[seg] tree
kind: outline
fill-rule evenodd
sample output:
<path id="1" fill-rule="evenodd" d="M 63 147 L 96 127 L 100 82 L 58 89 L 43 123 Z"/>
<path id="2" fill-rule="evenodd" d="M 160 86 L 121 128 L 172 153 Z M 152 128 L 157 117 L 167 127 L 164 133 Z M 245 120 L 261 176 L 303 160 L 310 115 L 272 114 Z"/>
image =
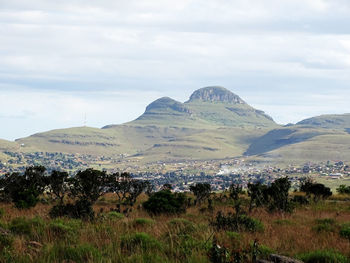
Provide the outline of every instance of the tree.
<path id="1" fill-rule="evenodd" d="M 291 186 L 291 182 L 290 182 L 288 177 L 285 177 L 277 179 L 271 184 L 271 186 L 267 188 L 268 198 L 269 196 L 269 201 L 268 206 L 271 211 L 275 211 L 276 210 L 286 212 L 290 212 L 292 208 L 291 202 L 289 200 L 289 190 Z"/>
<path id="2" fill-rule="evenodd" d="M 266 204 L 267 198 L 267 191 L 266 191 L 268 187 L 259 182 L 254 184 L 253 183 L 249 183 L 248 186 L 248 196 L 250 197 L 249 212 L 251 212 L 254 206 L 256 207 L 260 207 Z"/>
<path id="3" fill-rule="evenodd" d="M 350 186 L 342 185 L 341 185 L 336 189 L 339 194 L 350 194 Z"/>
<path id="4" fill-rule="evenodd" d="M 196 197 L 196 204 L 201 204 L 202 202 L 210 197 L 211 189 L 211 187 L 209 183 L 197 183 L 196 185 L 192 185 L 190 186 L 190 190 Z"/>
<path id="5" fill-rule="evenodd" d="M 69 180 L 70 186 L 70 192 L 69 194 L 75 202 L 65 204 L 61 203 L 53 207 L 50 212 L 50 217 L 68 216 L 73 218 L 94 219 L 94 212 L 92 206 L 97 200 L 101 196 L 105 193 L 109 191 L 111 183 L 113 177 L 108 175 L 105 171 L 94 170 L 90 168 L 83 171 L 78 171 L 74 178 Z M 57 183 L 57 189 L 60 189 L 60 183 L 62 182 L 59 178 L 66 177 L 62 174 L 60 175 L 54 176 Z M 60 194 L 61 198 L 63 196 Z"/>
<path id="6" fill-rule="evenodd" d="M 64 201 L 64 198 L 68 193 L 70 189 L 68 179 L 68 173 L 54 170 L 48 178 L 47 177 L 48 184 L 49 190 L 48 188 L 48 193 L 52 196 L 54 200 L 59 200 L 59 204 L 63 205 Z"/>
<path id="7" fill-rule="evenodd" d="M 95 170 L 90 168 L 83 171 L 78 171 L 72 182 L 73 186 L 71 192 L 72 197 L 76 198 L 80 200 L 84 200 L 91 203 L 91 205 L 98 200 L 98 198 L 108 191 L 110 183 L 110 178 L 105 171 Z"/>
<path id="8" fill-rule="evenodd" d="M 23 176 L 18 173 L 13 173 L 7 176 L 3 182 L 3 190 L 4 194 L 8 196 L 14 203 L 17 208 L 21 209 L 33 207 L 36 205 L 39 200 L 39 197 L 43 192 L 47 183 L 46 179 L 44 175 L 46 170 L 44 166 L 33 166 L 26 168 Z"/>
<path id="9" fill-rule="evenodd" d="M 307 193 L 305 194 L 310 198 L 312 194 L 314 202 L 318 202 L 321 199 L 325 199 L 331 196 L 333 194 L 332 193 L 329 187 L 326 187 L 325 185 L 317 183 L 314 183 L 312 179 L 310 178 L 303 178 L 301 181 L 300 187 L 300 191 Z"/>

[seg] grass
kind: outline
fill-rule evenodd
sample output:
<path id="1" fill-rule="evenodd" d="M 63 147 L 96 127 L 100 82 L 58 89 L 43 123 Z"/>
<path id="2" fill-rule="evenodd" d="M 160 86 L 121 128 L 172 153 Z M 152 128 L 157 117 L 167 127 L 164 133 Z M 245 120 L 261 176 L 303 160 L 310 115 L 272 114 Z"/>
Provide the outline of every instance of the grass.
<path id="1" fill-rule="evenodd" d="M 210 224 L 219 210 L 225 213 L 232 212 L 232 207 L 224 204 L 216 205 L 213 213 L 201 213 L 199 207 L 189 207 L 186 213 L 179 215 L 161 215 L 150 217 L 144 210 L 134 209 L 127 218 L 115 212 L 101 213 L 94 222 L 85 222 L 63 218 L 51 219 L 46 216 L 51 206 L 46 204 L 40 204 L 36 207 L 29 210 L 18 210 L 9 204 L 0 204 L 0 208 L 4 211 L 1 221 L 1 228 L 6 230 L 9 234 L 0 234 L 0 262 L 105 262 L 209 262 L 208 256 L 214 236 L 220 246 L 225 247 L 230 251 L 251 251 L 252 243 L 256 238 L 259 244 L 260 258 L 266 258 L 268 254 L 272 252 L 305 259 L 305 262 L 329 262 L 327 261 L 311 261 L 321 257 L 342 259 L 350 256 L 350 243 L 348 238 L 350 217 L 350 201 L 339 201 L 332 204 L 325 202 L 299 207 L 291 214 L 269 213 L 262 209 L 254 210 L 249 216 L 261 221 L 264 226 L 264 231 L 256 232 L 245 231 L 239 232 L 227 231 L 213 228 Z M 97 213 L 105 205 L 100 204 L 94 207 Z M 115 216 L 118 220 L 109 220 L 108 214 Z M 143 202 L 147 196 L 142 196 L 138 202 Z M 106 212 L 110 207 L 105 207 Z"/>

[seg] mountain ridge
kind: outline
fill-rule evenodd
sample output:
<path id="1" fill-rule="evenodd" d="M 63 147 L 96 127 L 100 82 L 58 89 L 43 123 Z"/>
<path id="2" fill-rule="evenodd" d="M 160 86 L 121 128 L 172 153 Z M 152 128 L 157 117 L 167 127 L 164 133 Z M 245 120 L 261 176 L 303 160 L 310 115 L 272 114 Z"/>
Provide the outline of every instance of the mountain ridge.
<path id="1" fill-rule="evenodd" d="M 19 139 L 12 143 L 0 140 L 0 151 L 10 150 L 28 152 L 58 152 L 113 156 L 126 155 L 145 163 L 163 160 L 171 161 L 188 159 L 203 160 L 243 156 L 251 158 L 268 159 L 273 155 L 272 161 L 289 160 L 308 158 L 330 159 L 341 156 L 350 156 L 350 114 L 336 115 L 323 115 L 303 120 L 295 124 L 284 126 L 279 125 L 269 116 L 262 111 L 252 107 L 231 91 L 219 86 L 209 86 L 197 90 L 192 93 L 188 100 L 183 103 L 168 97 L 162 97 L 152 102 L 145 108 L 145 112 L 135 120 L 119 125 L 107 125 L 101 128 L 83 127 L 60 129 L 34 134 L 28 137 Z M 346 143 L 342 146 L 342 155 L 337 153 L 338 138 Z M 285 149 L 291 149 L 309 154 L 295 154 Z"/>

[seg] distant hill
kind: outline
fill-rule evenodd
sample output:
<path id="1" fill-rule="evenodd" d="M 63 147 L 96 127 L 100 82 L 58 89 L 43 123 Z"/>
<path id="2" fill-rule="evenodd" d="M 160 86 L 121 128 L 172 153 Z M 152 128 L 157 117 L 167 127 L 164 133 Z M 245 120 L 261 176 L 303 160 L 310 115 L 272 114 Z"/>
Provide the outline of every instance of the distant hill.
<path id="1" fill-rule="evenodd" d="M 125 156 L 142 164 L 158 161 L 195 160 L 220 159 L 230 157 L 246 156 L 253 159 L 274 162 L 298 162 L 339 159 L 350 160 L 350 114 L 338 115 L 325 115 L 304 120 L 296 124 L 291 124 L 284 127 L 275 123 L 273 119 L 262 111 L 252 107 L 237 95 L 222 87 L 212 86 L 199 89 L 193 92 L 188 101 L 183 103 L 167 97 L 160 98 L 149 104 L 142 115 L 136 119 L 127 123 L 119 125 L 107 125 L 102 128 L 80 127 L 54 130 L 37 134 L 11 142 L 0 141 L 0 153 L 10 149 L 14 151 L 31 152 L 36 151 L 89 154 L 95 156 Z"/>
<path id="2" fill-rule="evenodd" d="M 339 129 L 343 130 L 350 131 L 350 114 L 343 114 L 341 115 L 324 115 L 306 119 L 297 123 L 297 125 L 317 128 L 334 129 Z"/>
<path id="3" fill-rule="evenodd" d="M 169 160 L 222 158 L 242 155 L 252 141 L 270 129 L 279 127 L 272 119 L 261 111 L 254 109 L 232 92 L 221 87 L 208 87 L 195 91 L 187 102 L 182 103 L 167 97 L 160 98 L 148 105 L 144 113 L 134 121 L 121 125 L 107 125 L 101 129 L 84 127 L 56 130 L 36 134 L 16 141 L 23 145 L 22 150 L 40 149 L 41 151 L 112 155 L 125 154 L 143 159 L 145 162 L 163 159 Z"/>
<path id="4" fill-rule="evenodd" d="M 273 160 L 276 162 L 294 162 L 338 160 L 345 160 L 350 161 L 350 114 L 344 114 L 342 115 L 324 115 L 307 119 L 299 122 L 295 125 L 288 125 L 285 127 L 274 129 L 257 139 L 251 144 L 245 153 L 248 156 L 255 156 L 267 160 Z"/>

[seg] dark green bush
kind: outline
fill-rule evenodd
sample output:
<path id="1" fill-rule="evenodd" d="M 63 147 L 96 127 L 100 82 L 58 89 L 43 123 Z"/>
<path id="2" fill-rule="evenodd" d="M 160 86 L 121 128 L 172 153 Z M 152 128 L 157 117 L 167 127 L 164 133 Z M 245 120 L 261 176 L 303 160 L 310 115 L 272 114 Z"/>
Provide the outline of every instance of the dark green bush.
<path id="1" fill-rule="evenodd" d="M 299 255 L 298 258 L 305 262 L 306 263 L 348 263 L 349 261 L 346 256 L 345 256 L 338 252 L 330 250 L 318 250 Z"/>
<path id="2" fill-rule="evenodd" d="M 264 227 L 261 221 L 258 220 L 243 214 L 239 215 L 229 213 L 226 215 L 220 212 L 218 212 L 215 221 L 211 223 L 212 225 L 218 229 L 220 229 L 232 231 L 251 231 L 249 232 L 263 231 Z"/>
<path id="3" fill-rule="evenodd" d="M 315 225 L 312 229 L 317 232 L 334 232 L 336 229 L 336 221 L 334 219 L 328 218 L 324 218 L 326 219 L 317 219 L 316 222 L 316 227 Z"/>
<path id="4" fill-rule="evenodd" d="M 134 225 L 137 226 L 150 226 L 154 224 L 154 220 L 147 218 L 136 218 L 133 222 Z"/>
<path id="5" fill-rule="evenodd" d="M 187 199 L 186 198 L 185 194 L 181 193 L 173 193 L 169 190 L 162 190 L 160 191 L 155 193 L 151 195 L 147 201 L 143 203 L 143 206 L 148 213 L 153 214 L 167 213 L 170 214 L 182 213 L 185 212 L 185 207 Z"/>
<path id="6" fill-rule="evenodd" d="M 4 233 L 0 233 L 0 251 L 1 251 L 7 248 L 11 248 L 13 242 L 13 238 L 10 234 Z M 1 255 L 0 257 L 1 259 Z"/>
<path id="7" fill-rule="evenodd" d="M 306 196 L 296 195 L 290 200 L 293 202 L 293 203 L 301 205 L 306 205 L 310 203 L 307 197 Z"/>
<path id="8" fill-rule="evenodd" d="M 29 236 L 31 238 L 37 238 L 43 234 L 45 230 L 45 223 L 42 218 L 38 217 L 32 218 L 33 219 L 28 219 L 23 217 L 19 217 L 14 219 L 10 222 L 9 227 L 10 231 L 16 234 Z"/>
<path id="9" fill-rule="evenodd" d="M 155 238 L 151 236 L 146 233 L 142 232 L 138 233 L 139 232 L 136 233 L 122 236 L 121 239 L 121 248 L 124 252 L 131 253 L 135 253 L 139 249 L 146 251 L 147 250 L 157 250 L 161 249 L 161 245 Z"/>
<path id="10" fill-rule="evenodd" d="M 94 219 L 94 212 L 92 207 L 92 203 L 89 201 L 82 199 L 83 200 L 78 200 L 73 204 L 69 204 L 61 205 L 61 204 L 53 206 L 49 213 L 50 217 L 53 218 L 66 216 L 72 218 L 79 219 L 90 220 Z"/>
<path id="11" fill-rule="evenodd" d="M 2 218 L 5 213 L 4 209 L 2 208 L 0 208 L 0 218 Z"/>
<path id="12" fill-rule="evenodd" d="M 341 225 L 340 234 L 341 237 L 346 238 L 350 241 L 350 222 L 348 223 L 344 223 L 346 224 Z"/>

